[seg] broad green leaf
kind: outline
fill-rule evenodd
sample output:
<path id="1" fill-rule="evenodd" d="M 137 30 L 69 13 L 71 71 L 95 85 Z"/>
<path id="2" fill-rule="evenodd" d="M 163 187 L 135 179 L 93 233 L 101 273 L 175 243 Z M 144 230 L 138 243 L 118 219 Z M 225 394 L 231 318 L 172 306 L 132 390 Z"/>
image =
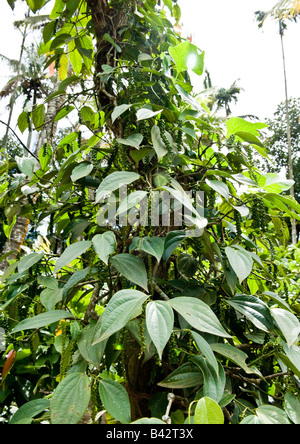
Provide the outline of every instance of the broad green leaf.
<path id="1" fill-rule="evenodd" d="M 198 299 L 191 297 L 176 297 L 166 302 L 174 309 L 193 327 L 197 330 L 208 333 L 218 336 L 225 337 L 231 337 L 223 328 L 218 319 L 208 305 Z"/>
<path id="2" fill-rule="evenodd" d="M 101 183 L 96 193 L 96 204 L 107 195 L 115 191 L 124 185 L 128 185 L 139 179 L 140 176 L 136 173 L 132 172 L 125 172 L 116 172 L 111 174 L 104 179 Z"/>
<path id="3" fill-rule="evenodd" d="M 228 120 L 226 124 L 227 126 L 227 138 L 228 138 L 232 135 L 241 132 L 247 133 L 251 133 L 254 135 L 258 137 L 260 136 L 259 131 L 260 130 L 268 127 L 268 125 L 264 123 L 259 122 L 257 123 L 253 123 L 237 117 L 233 117 Z"/>
<path id="4" fill-rule="evenodd" d="M 267 332 L 272 331 L 274 327 L 271 314 L 269 309 L 267 305 L 256 296 L 238 295 L 225 301 L 236 310 L 247 318 L 259 329 Z"/>
<path id="5" fill-rule="evenodd" d="M 218 371 L 216 372 L 210 364 L 207 359 L 201 356 L 197 356 L 192 358 L 192 362 L 199 366 L 203 374 L 204 381 L 203 390 L 203 394 L 219 403 L 223 396 L 226 382 L 226 375 L 222 365 L 218 362 Z"/>
<path id="6" fill-rule="evenodd" d="M 147 108 L 143 108 L 139 110 L 138 110 L 136 114 L 137 116 L 137 121 L 139 121 L 149 119 L 156 116 L 157 115 L 162 113 L 160 112 L 164 111 L 162 109 L 158 111 L 152 111 L 151 109 Z"/>
<path id="7" fill-rule="evenodd" d="M 55 25 L 55 21 L 51 21 L 45 25 L 43 31 L 43 39 L 45 44 L 49 42 L 53 36 L 54 35 L 56 26 Z"/>
<path id="8" fill-rule="evenodd" d="M 103 40 L 105 40 L 109 42 L 119 53 L 122 52 L 122 51 L 119 45 L 117 44 L 116 43 L 111 36 L 107 33 L 105 33 L 103 37 Z"/>
<path id="9" fill-rule="evenodd" d="M 120 330 L 136 315 L 138 310 L 148 298 L 148 295 L 139 291 L 131 289 L 126 289 L 118 292 L 111 298 L 101 318 L 101 327 L 95 336 L 93 345 L 106 339 L 116 332 Z"/>
<path id="10" fill-rule="evenodd" d="M 45 121 L 46 114 L 46 110 L 45 105 L 40 105 L 36 107 L 32 113 L 32 119 L 34 126 L 37 131 L 40 131 Z"/>
<path id="11" fill-rule="evenodd" d="M 87 410 L 90 400 L 91 395 L 90 390 L 90 382 L 88 376 L 85 374 L 77 372 L 67 375 L 57 387 L 50 401 L 51 423 L 54 424 L 63 424 L 68 425 L 77 424 L 81 419 Z"/>
<path id="12" fill-rule="evenodd" d="M 300 424 L 300 395 L 296 396 L 292 393 L 290 392 L 286 394 L 284 401 L 284 409 L 291 421 L 295 424 Z"/>
<path id="13" fill-rule="evenodd" d="M 207 226 L 208 220 L 200 215 L 196 209 L 195 209 L 191 200 L 187 193 L 182 189 L 177 189 L 165 186 L 164 185 L 163 189 L 168 192 L 173 196 L 175 200 L 179 202 L 188 212 L 185 213 L 185 219 L 189 220 L 192 225 L 196 225 L 198 229 L 202 230 Z M 189 216 L 188 211 L 190 214 Z"/>
<path id="14" fill-rule="evenodd" d="M 285 301 L 279 296 L 276 293 L 268 291 L 265 291 L 263 294 L 267 296 L 271 299 L 275 301 L 276 301 L 277 304 L 282 308 L 289 311 L 292 311 L 288 303 Z"/>
<path id="15" fill-rule="evenodd" d="M 32 12 L 35 13 L 45 5 L 45 0 L 26 0 L 27 3 Z"/>
<path id="16" fill-rule="evenodd" d="M 89 124 L 93 124 L 94 123 L 96 114 L 95 113 L 91 107 L 87 106 L 83 106 L 80 110 L 81 118 L 82 116 L 83 120 Z"/>
<path id="17" fill-rule="evenodd" d="M 114 233 L 110 231 L 109 231 L 102 234 L 96 235 L 92 240 L 93 245 L 96 252 L 100 259 L 107 265 L 108 265 L 108 261 L 110 256 L 114 253 L 116 246 L 116 238 Z"/>
<path id="18" fill-rule="evenodd" d="M 153 126 L 151 131 L 151 135 L 153 146 L 157 155 L 159 162 L 160 160 L 160 159 L 166 155 L 168 151 L 166 146 L 162 139 L 159 126 L 154 125 L 156 126 Z"/>
<path id="19" fill-rule="evenodd" d="M 55 0 L 55 3 L 53 7 L 52 11 L 50 15 L 50 19 L 54 19 L 58 18 L 66 5 L 67 4 L 63 1 L 65 0 Z"/>
<path id="20" fill-rule="evenodd" d="M 236 274 L 241 284 L 249 275 L 252 271 L 253 265 L 253 260 L 251 254 L 245 250 L 243 251 L 235 249 L 231 247 L 226 247 L 225 252 L 232 268 Z"/>
<path id="21" fill-rule="evenodd" d="M 134 134 L 130 135 L 127 139 L 118 138 L 117 140 L 120 144 L 128 146 L 137 148 L 138 149 L 144 138 L 142 134 L 136 133 L 138 134 Z"/>
<path id="22" fill-rule="evenodd" d="M 77 284 L 85 279 L 88 275 L 90 271 L 90 269 L 89 267 L 85 268 L 86 269 L 76 271 L 68 280 L 66 284 L 64 286 L 62 290 L 63 290 L 63 300 L 65 300 L 68 294 Z"/>
<path id="23" fill-rule="evenodd" d="M 8 3 L 12 10 L 14 10 L 16 0 L 7 0 Z"/>
<path id="24" fill-rule="evenodd" d="M 80 179 L 87 176 L 92 172 L 93 168 L 93 164 L 91 164 L 87 162 L 83 162 L 81 163 L 73 169 L 71 177 L 72 182 L 75 182 Z"/>
<path id="25" fill-rule="evenodd" d="M 111 263 L 117 270 L 120 273 L 127 279 L 135 284 L 139 285 L 139 286 L 148 291 L 148 280 L 147 273 L 144 262 L 139 258 L 130 254 L 119 254 L 111 258 Z"/>
<path id="26" fill-rule="evenodd" d="M 271 204 L 271 208 L 275 208 L 280 210 L 286 213 L 290 218 L 294 218 L 295 219 L 300 220 L 300 215 L 299 217 L 300 211 L 298 215 L 297 213 L 299 208 L 298 207 L 298 203 L 290 199 L 286 196 L 279 195 L 274 193 L 268 193 L 263 196 L 264 202 L 265 200 L 267 204 Z M 287 206 L 288 204 L 291 208 L 296 210 L 296 212 L 292 212 Z"/>
<path id="27" fill-rule="evenodd" d="M 42 147 L 39 152 L 39 159 L 42 171 L 43 170 L 45 170 L 47 168 L 52 157 L 52 149 L 51 147 L 48 143 Z"/>
<path id="28" fill-rule="evenodd" d="M 147 205 L 148 204 L 148 200 L 144 198 L 146 198 L 148 194 L 146 191 L 139 190 L 131 193 L 122 200 L 117 211 L 116 216 L 121 215 L 127 214 L 130 209 L 136 207 L 145 199 L 145 204 Z"/>
<path id="29" fill-rule="evenodd" d="M 163 255 L 164 251 L 164 247 L 165 241 L 163 238 L 157 237 L 150 237 L 148 236 L 142 239 L 141 247 L 141 250 L 153 256 L 157 259 L 158 263 L 160 261 Z"/>
<path id="30" fill-rule="evenodd" d="M 111 416 L 123 424 L 127 424 L 130 423 L 131 417 L 131 409 L 129 397 L 127 392 L 125 388 L 120 384 L 110 379 L 102 379 L 99 383 L 99 392 L 102 404 Z"/>
<path id="31" fill-rule="evenodd" d="M 292 313 L 286 310 L 279 308 L 271 308 L 271 314 L 279 328 L 283 334 L 289 347 L 293 345 L 297 341 L 300 334 L 300 323 L 297 317 Z"/>
<path id="32" fill-rule="evenodd" d="M 259 176 L 258 181 L 258 185 L 262 188 L 269 193 L 274 193 L 279 194 L 283 192 L 283 191 L 287 191 L 296 183 L 292 180 L 288 180 L 284 178 L 278 174 L 273 173 L 269 173 L 264 175 Z"/>
<path id="33" fill-rule="evenodd" d="M 218 404 L 213 400 L 208 397 L 204 397 L 198 401 L 195 411 L 194 420 L 194 424 L 211 424 L 211 425 L 215 424 L 220 425 L 224 424 L 224 416 L 222 410 Z"/>
<path id="34" fill-rule="evenodd" d="M 186 279 L 192 278 L 195 274 L 198 268 L 198 263 L 196 259 L 191 255 L 186 253 L 182 253 L 177 259 L 177 264 L 179 273 Z"/>
<path id="35" fill-rule="evenodd" d="M 97 330 L 101 324 L 101 320 L 100 322 L 94 325 L 91 324 L 84 328 L 81 334 L 80 338 L 78 342 L 78 348 L 82 356 L 88 363 L 92 363 L 98 370 L 101 364 L 107 342 L 108 341 L 103 341 L 94 345 L 92 345 L 94 338 L 95 334 Z"/>
<path id="36" fill-rule="evenodd" d="M 210 345 L 213 351 L 223 356 L 243 369 L 247 374 L 251 374 L 255 373 L 255 370 L 247 366 L 246 361 L 248 359 L 248 355 L 241 350 L 235 347 L 228 344 L 216 343 Z"/>
<path id="37" fill-rule="evenodd" d="M 28 113 L 27 111 L 23 111 L 19 116 L 17 121 L 19 129 L 23 134 L 26 129 L 27 129 L 29 125 L 28 120 Z"/>
<path id="38" fill-rule="evenodd" d="M 62 300 L 62 294 L 63 296 L 62 290 L 45 289 L 40 295 L 40 300 L 42 304 L 46 309 L 47 311 L 51 311 L 56 305 L 56 304 Z"/>
<path id="39" fill-rule="evenodd" d="M 283 343 L 283 348 L 285 355 L 288 359 L 288 363 L 287 366 L 292 369 L 293 372 L 300 377 L 300 347 L 296 345 L 291 345 L 290 347 L 285 343 Z"/>
<path id="40" fill-rule="evenodd" d="M 243 425 L 261 425 L 265 423 L 257 416 L 255 415 L 250 415 L 248 416 L 242 420 L 240 424 Z"/>
<path id="41" fill-rule="evenodd" d="M 68 45 L 69 49 L 69 55 L 70 61 L 74 70 L 74 72 L 77 76 L 81 73 L 82 67 L 82 59 L 81 55 L 76 47 L 75 41 L 73 40 L 71 40 Z"/>
<path id="42" fill-rule="evenodd" d="M 14 424 L 19 423 L 17 424 L 27 423 L 28 419 L 32 420 L 33 418 L 43 412 L 50 407 L 50 401 L 47 399 L 35 399 L 24 404 L 18 409 L 11 419 L 10 418 L 9 424 Z"/>
<path id="43" fill-rule="evenodd" d="M 186 41 L 176 46 L 169 48 L 169 53 L 175 62 L 178 72 L 185 71 L 189 69 L 196 73 L 196 74 L 201 76 L 203 74 L 204 66 L 204 51 L 199 55 L 199 49 L 194 45 L 188 41 Z"/>
<path id="44" fill-rule="evenodd" d="M 201 371 L 198 366 L 192 363 L 184 364 L 169 375 L 162 381 L 157 385 L 169 389 L 180 389 L 196 387 L 203 384 L 203 376 Z"/>
<path id="45" fill-rule="evenodd" d="M 19 168 L 21 172 L 30 178 L 32 178 L 33 174 L 34 174 L 35 164 L 36 162 L 34 158 L 22 157 L 16 156 L 15 159 Z"/>
<path id="46" fill-rule="evenodd" d="M 115 108 L 112 114 L 112 122 L 113 124 L 118 117 L 119 117 L 130 108 L 132 107 L 132 105 L 124 104 L 116 107 Z"/>
<path id="47" fill-rule="evenodd" d="M 60 110 L 59 111 L 56 115 L 54 121 L 57 122 L 62 119 L 64 118 L 74 110 L 76 108 L 73 106 L 68 105 L 66 106 Z"/>
<path id="48" fill-rule="evenodd" d="M 152 301 L 147 304 L 146 311 L 146 326 L 152 341 L 156 348 L 160 359 L 162 359 L 162 354 L 165 347 L 171 336 L 174 324 L 174 314 L 172 309 L 166 302 L 162 301 Z"/>
<path id="49" fill-rule="evenodd" d="M 213 180 L 207 179 L 205 180 L 208 186 L 214 190 L 219 194 L 225 198 L 225 199 L 229 199 L 230 195 L 228 186 L 223 182 L 217 180 Z"/>
<path id="50" fill-rule="evenodd" d="M 67 247 L 66 249 L 58 260 L 57 260 L 55 268 L 55 273 L 56 273 L 64 267 L 68 265 L 83 254 L 91 247 L 92 243 L 89 241 L 80 241 Z"/>
<path id="51" fill-rule="evenodd" d="M 163 259 L 166 263 L 174 251 L 182 241 L 186 239 L 186 235 L 184 231 L 173 231 L 169 233 L 168 233 L 166 237 L 164 246 Z"/>
<path id="52" fill-rule="evenodd" d="M 49 311 L 30 318 L 25 319 L 20 322 L 12 331 L 12 333 L 16 333 L 20 331 L 35 329 L 39 329 L 46 326 L 50 325 L 64 319 L 75 318 L 70 312 L 61 310 L 57 310 L 55 311 Z"/>
<path id="53" fill-rule="evenodd" d="M 290 423 L 285 412 L 281 409 L 277 407 L 269 405 L 262 405 L 256 409 L 256 413 L 258 417 L 262 422 L 264 424 L 284 424 L 286 425 L 291 424 Z"/>
<path id="54" fill-rule="evenodd" d="M 217 361 L 213 352 L 213 350 L 209 343 L 199 334 L 193 331 L 192 330 L 192 334 L 196 344 L 198 348 L 203 354 L 206 358 L 216 374 L 218 374 L 219 368 L 218 362 Z"/>
<path id="55" fill-rule="evenodd" d="M 37 280 L 38 282 L 38 284 L 53 290 L 56 291 L 58 290 L 59 283 L 58 282 L 54 277 L 46 276 L 38 276 Z"/>
<path id="56" fill-rule="evenodd" d="M 18 269 L 19 273 L 23 273 L 24 272 L 35 265 L 36 264 L 41 261 L 41 260 L 44 256 L 44 253 L 32 253 L 22 258 L 18 264 Z"/>

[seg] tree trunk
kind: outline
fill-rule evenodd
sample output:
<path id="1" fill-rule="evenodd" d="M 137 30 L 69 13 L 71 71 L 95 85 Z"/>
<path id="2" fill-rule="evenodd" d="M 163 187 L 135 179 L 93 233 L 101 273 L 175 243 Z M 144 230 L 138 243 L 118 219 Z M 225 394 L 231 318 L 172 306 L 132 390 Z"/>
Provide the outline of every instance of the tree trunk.
<path id="1" fill-rule="evenodd" d="M 9 131 L 11 124 L 12 116 L 15 103 L 17 96 L 17 90 L 19 82 L 19 79 L 15 84 L 10 100 L 9 105 L 9 113 L 6 130 L 5 137 L 4 135 L 3 147 L 5 150 L 7 144 Z M 21 67 L 22 62 L 25 46 L 25 42 L 27 35 L 27 25 L 25 25 L 21 46 L 16 77 L 20 77 Z"/>
<path id="2" fill-rule="evenodd" d="M 40 150 L 45 143 L 52 145 L 55 134 L 57 130 L 58 122 L 55 122 L 54 120 L 63 103 L 65 100 L 65 95 L 57 95 L 48 103 L 48 107 L 44 125 L 40 133 L 35 151 L 35 154 L 38 156 Z M 57 92 L 59 88 L 60 82 L 56 79 L 52 90 L 51 95 Z"/>
<path id="3" fill-rule="evenodd" d="M 0 263 L 0 271 L 4 272 L 9 265 L 8 260 L 12 260 L 15 259 L 20 250 L 25 238 L 28 231 L 29 221 L 28 219 L 21 217 L 17 219 L 16 223 L 13 229 L 10 238 L 6 242 L 2 254 L 3 255 L 7 254 L 11 252 L 11 255 L 5 260 Z"/>
<path id="4" fill-rule="evenodd" d="M 282 53 L 283 65 L 284 72 L 285 94 L 286 121 L 287 125 L 287 130 L 288 152 L 288 177 L 290 180 L 294 180 L 293 162 L 292 155 L 291 127 L 289 111 L 289 103 L 287 82 L 287 78 L 286 65 L 284 45 L 283 36 L 283 28 L 281 20 L 279 24 L 280 28 L 280 32 Z M 296 245 L 298 241 L 297 236 L 296 219 L 291 219 L 292 231 L 292 245 Z M 290 190 L 290 194 L 294 199 L 295 195 L 295 190 L 294 185 Z"/>
<path id="5" fill-rule="evenodd" d="M 30 222 L 28 219 L 21 217 L 17 219 L 16 223 L 11 232 L 10 238 L 6 241 L 2 255 L 12 252 L 12 254 L 5 260 L 0 263 L 0 271 L 4 272 L 9 265 L 8 260 L 12 260 L 15 259 L 21 248 L 27 235 Z M 54 119 L 62 104 L 64 97 L 58 96 L 49 102 L 44 127 L 40 133 L 35 152 L 37 157 L 41 147 L 47 142 L 51 144 L 57 128 L 57 124 Z M 60 83 L 56 81 L 51 94 L 57 92 Z"/>

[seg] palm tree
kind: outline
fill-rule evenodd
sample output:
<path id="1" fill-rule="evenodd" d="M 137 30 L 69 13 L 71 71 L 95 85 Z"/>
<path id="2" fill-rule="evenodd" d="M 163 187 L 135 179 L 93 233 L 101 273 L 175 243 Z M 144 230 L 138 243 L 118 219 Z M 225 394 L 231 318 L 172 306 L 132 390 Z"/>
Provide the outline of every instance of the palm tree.
<path id="1" fill-rule="evenodd" d="M 258 11 L 256 13 L 259 24 L 259 28 L 263 26 L 265 21 L 269 17 L 278 22 L 279 28 L 279 33 L 281 41 L 282 56 L 284 75 L 285 99 L 286 118 L 287 126 L 288 156 L 288 177 L 290 180 L 294 180 L 294 176 L 292 156 L 292 148 L 291 127 L 289 111 L 289 103 L 288 88 L 286 64 L 286 60 L 284 42 L 284 33 L 287 28 L 286 21 L 287 20 L 297 21 L 297 19 L 300 15 L 300 0 L 282 0 L 275 5 L 272 9 L 266 12 Z M 298 239 L 297 237 L 296 220 L 292 219 L 292 244 L 297 244 Z M 295 189 L 293 185 L 290 191 L 291 196 L 295 198 Z"/>

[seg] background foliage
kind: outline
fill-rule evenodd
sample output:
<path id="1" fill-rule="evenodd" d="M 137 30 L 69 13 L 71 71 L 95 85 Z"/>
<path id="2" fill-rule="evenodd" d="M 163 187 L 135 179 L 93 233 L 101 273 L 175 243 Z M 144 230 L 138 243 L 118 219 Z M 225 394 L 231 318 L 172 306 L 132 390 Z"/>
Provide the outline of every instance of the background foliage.
<path id="1" fill-rule="evenodd" d="M 8 252 L 1 260 L 5 265 L 1 279 L 1 326 L 7 333 L 7 348 L 1 357 L 2 375 L 0 396 L 1 420 L 12 424 L 49 422 L 59 424 L 113 422 L 232 423 L 299 423 L 300 331 L 299 315 L 298 248 L 289 246 L 288 218 L 300 219 L 300 205 L 286 193 L 293 184 L 274 172 L 266 174 L 254 165 L 256 156 L 267 159 L 268 153 L 260 138 L 265 123 L 253 123 L 240 118 L 219 119 L 193 91 L 190 74 L 203 75 L 205 53 L 179 36 L 174 27 L 180 20 L 180 7 L 176 1 L 132 1 L 56 0 L 43 28 L 43 40 L 40 51 L 55 68 L 52 94 L 21 113 L 18 124 L 23 133 L 31 126 L 40 135 L 36 153 L 16 156 L 13 164 L 5 158 L 1 164 L 0 202 L 5 236 L 12 238 L 19 219 L 26 218 L 33 235 L 22 242 L 17 256 L 11 260 Z M 150 200 L 155 191 L 167 190 L 192 210 L 195 225 L 201 230 L 201 236 L 191 237 L 187 226 L 144 226 L 143 222 L 102 227 L 97 223 L 103 189 L 117 192 L 121 184 L 127 184 L 133 209 L 142 196 Z M 203 215 L 196 211 L 196 202 L 188 197 L 187 190 L 204 194 Z M 57 131 L 54 125 L 69 116 L 75 120 L 71 130 Z M 28 5 L 34 14 L 44 6 L 44 0 L 27 0 Z M 37 235 L 42 226 L 47 229 L 47 236 Z"/>

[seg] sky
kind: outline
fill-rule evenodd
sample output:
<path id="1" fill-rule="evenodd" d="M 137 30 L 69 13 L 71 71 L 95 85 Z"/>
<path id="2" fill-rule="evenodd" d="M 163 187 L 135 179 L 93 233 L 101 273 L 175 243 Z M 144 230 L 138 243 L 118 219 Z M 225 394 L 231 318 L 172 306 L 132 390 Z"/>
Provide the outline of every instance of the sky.
<path id="1" fill-rule="evenodd" d="M 278 25 L 270 20 L 266 24 L 263 29 L 259 29 L 255 20 L 254 12 L 258 10 L 269 10 L 278 0 L 178 0 L 182 10 L 182 21 L 184 25 L 185 33 L 193 35 L 193 41 L 200 49 L 205 51 L 205 65 L 211 75 L 213 86 L 229 88 L 235 80 L 243 90 L 239 97 L 238 105 L 232 105 L 232 113 L 237 116 L 250 114 L 258 116 L 262 120 L 273 116 L 278 104 L 284 100 L 285 96 L 280 37 L 278 33 Z M 6 0 L 1 0 L 0 29 L 0 53 L 12 58 L 18 59 L 21 41 L 20 33 L 12 27 L 14 20 L 22 18 L 27 9 L 23 3 L 18 4 L 15 16 L 8 5 Z M 300 24 L 290 22 L 285 37 L 286 61 L 288 80 L 289 97 L 300 97 L 300 54 L 299 50 L 300 34 Z M 1 61 L 0 82 L 1 89 L 10 77 L 5 65 Z M 198 77 L 195 86 L 198 91 L 202 89 L 203 77 Z M 7 112 L 0 102 L 0 118 L 5 119 Z M 4 129 L 0 128 L 0 137 Z"/>

